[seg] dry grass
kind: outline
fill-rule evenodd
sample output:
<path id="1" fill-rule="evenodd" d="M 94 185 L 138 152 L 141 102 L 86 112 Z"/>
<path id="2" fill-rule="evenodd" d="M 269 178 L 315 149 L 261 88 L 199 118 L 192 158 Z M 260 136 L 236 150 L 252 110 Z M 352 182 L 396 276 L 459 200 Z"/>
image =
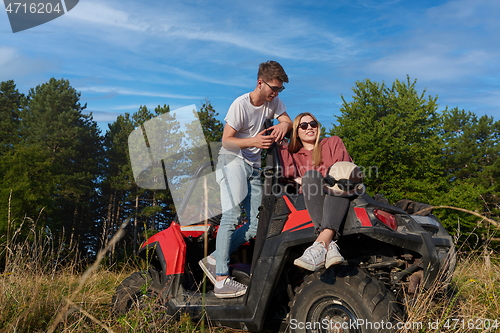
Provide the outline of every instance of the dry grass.
<path id="1" fill-rule="evenodd" d="M 481 251 L 459 254 L 457 265 L 450 284 L 443 283 L 434 285 L 431 289 L 420 293 L 414 301 L 407 308 L 408 316 L 405 328 L 401 332 L 487 332 L 500 332 L 500 256 L 494 254 L 487 247 Z"/>
<path id="2" fill-rule="evenodd" d="M 6 261 L 5 270 L 0 275 L 0 333 L 11 333 L 65 332 L 72 333 L 113 332 L 119 333 L 128 332 L 158 333 L 163 332 L 196 333 L 224 333 L 226 329 L 209 327 L 205 322 L 194 323 L 187 317 L 182 317 L 180 321 L 165 320 L 161 315 L 153 310 L 154 305 L 149 309 L 138 309 L 130 311 L 127 315 L 117 318 L 110 313 L 110 303 L 116 287 L 131 273 L 141 269 L 137 264 L 131 263 L 124 265 L 120 270 L 116 267 L 103 267 L 100 263 L 106 251 L 99 252 L 97 261 L 82 273 L 75 262 L 63 253 L 72 253 L 71 249 L 55 248 L 52 238 L 32 231 L 28 241 L 17 242 L 18 234 L 8 243 L 0 243 L 1 252 Z"/>
<path id="3" fill-rule="evenodd" d="M 29 240 L 17 245 L 13 242 L 0 246 L 9 253 L 6 269 L 0 276 L 0 332 L 12 333 L 65 332 L 77 333 L 106 332 L 137 332 L 154 333 L 167 332 L 190 333 L 212 333 L 237 332 L 229 329 L 211 327 L 205 322 L 194 323 L 187 317 L 183 317 L 177 322 L 166 320 L 159 314 L 151 309 L 136 309 L 118 319 L 110 314 L 110 302 L 116 286 L 126 277 L 140 268 L 133 264 L 125 265 L 123 269 L 99 267 L 98 263 L 91 266 L 95 269 L 88 270 L 83 274 L 77 271 L 75 263 L 66 260 L 61 253 L 68 253 L 68 249 L 54 248 L 51 238 L 33 233 Z M 454 276 L 445 293 L 443 285 L 439 285 L 430 290 L 421 293 L 408 308 L 407 327 L 401 332 L 495 332 L 500 330 L 486 327 L 487 322 L 500 324 L 500 256 L 492 254 L 487 248 L 475 253 L 460 253 Z"/>

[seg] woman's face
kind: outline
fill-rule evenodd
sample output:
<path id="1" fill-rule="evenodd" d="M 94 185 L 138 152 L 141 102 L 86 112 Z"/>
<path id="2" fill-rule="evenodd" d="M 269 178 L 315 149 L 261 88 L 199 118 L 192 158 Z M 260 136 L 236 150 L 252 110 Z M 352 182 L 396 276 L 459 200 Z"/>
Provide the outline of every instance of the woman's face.
<path id="1" fill-rule="evenodd" d="M 302 142 L 303 143 L 305 143 L 314 144 L 316 140 L 318 133 L 319 130 L 318 125 L 314 119 L 310 116 L 306 115 L 301 118 L 298 129 L 297 130 L 298 136 Z M 310 125 L 311 121 L 312 122 L 317 125 L 314 127 Z M 307 122 L 307 128 L 305 125 Z M 302 128 L 304 127 L 305 129 Z"/>

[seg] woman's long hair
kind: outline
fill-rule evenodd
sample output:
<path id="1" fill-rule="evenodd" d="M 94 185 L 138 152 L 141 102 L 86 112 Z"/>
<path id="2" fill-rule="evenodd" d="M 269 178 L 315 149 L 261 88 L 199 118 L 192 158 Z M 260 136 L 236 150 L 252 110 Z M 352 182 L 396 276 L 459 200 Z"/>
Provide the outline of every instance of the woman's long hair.
<path id="1" fill-rule="evenodd" d="M 322 160 L 321 155 L 320 138 L 321 126 L 316 118 L 312 114 L 308 112 L 304 112 L 296 116 L 293 122 L 292 134 L 289 146 L 288 147 L 288 151 L 292 154 L 297 152 L 304 146 L 301 140 L 298 136 L 298 129 L 301 122 L 302 117 L 306 116 L 310 116 L 315 121 L 318 123 L 318 128 L 316 140 L 314 146 L 312 153 L 313 161 L 314 166 L 319 166 Z"/>

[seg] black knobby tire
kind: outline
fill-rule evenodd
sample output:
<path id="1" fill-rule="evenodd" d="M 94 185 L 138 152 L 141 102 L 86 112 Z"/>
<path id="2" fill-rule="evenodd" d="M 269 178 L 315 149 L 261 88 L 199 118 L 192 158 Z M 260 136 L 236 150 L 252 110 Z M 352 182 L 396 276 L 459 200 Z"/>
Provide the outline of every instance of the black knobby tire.
<path id="1" fill-rule="evenodd" d="M 300 333 L 313 332 L 348 332 L 353 333 L 394 332 L 398 323 L 403 318 L 403 312 L 396 302 L 394 297 L 381 282 L 373 278 L 363 270 L 356 267 L 342 265 L 306 276 L 303 283 L 297 288 L 295 296 L 291 303 L 288 324 L 288 331 Z"/>
<path id="2" fill-rule="evenodd" d="M 112 299 L 112 310 L 115 315 L 121 315 L 125 314 L 133 308 L 144 309 L 147 307 L 162 307 L 162 301 L 160 297 L 163 287 L 161 283 L 160 273 L 154 269 L 150 269 L 147 271 L 135 272 L 128 277 L 117 287 Z"/>
<path id="3" fill-rule="evenodd" d="M 441 271 L 438 276 L 440 282 L 442 282 L 444 286 L 444 289 L 447 289 L 451 281 L 454 271 L 455 271 L 457 259 L 455 242 L 453 238 L 444 227 L 440 221 L 435 217 L 435 221 L 439 223 L 439 230 L 436 235 L 436 236 L 449 239 L 452 244 L 449 248 L 436 248 L 438 252 L 437 254 L 440 259 Z"/>

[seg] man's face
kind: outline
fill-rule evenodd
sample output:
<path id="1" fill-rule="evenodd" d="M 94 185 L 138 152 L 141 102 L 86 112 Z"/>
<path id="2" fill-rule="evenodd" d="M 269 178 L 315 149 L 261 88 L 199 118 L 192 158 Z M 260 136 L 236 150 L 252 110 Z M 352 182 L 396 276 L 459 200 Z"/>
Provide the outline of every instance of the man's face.
<path id="1" fill-rule="evenodd" d="M 278 97 L 279 92 L 283 90 L 283 82 L 278 79 L 273 79 L 268 81 L 262 80 L 264 79 L 259 79 L 259 83 L 261 95 L 265 100 L 269 102 L 273 100 L 277 95 Z"/>

